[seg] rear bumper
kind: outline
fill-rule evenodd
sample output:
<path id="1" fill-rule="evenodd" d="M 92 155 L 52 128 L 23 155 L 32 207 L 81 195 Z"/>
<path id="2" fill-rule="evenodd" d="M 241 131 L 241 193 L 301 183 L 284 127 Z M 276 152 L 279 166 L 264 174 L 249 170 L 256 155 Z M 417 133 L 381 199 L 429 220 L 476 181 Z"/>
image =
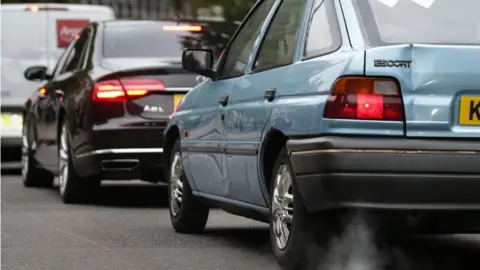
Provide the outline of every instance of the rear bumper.
<path id="1" fill-rule="evenodd" d="M 480 210 L 480 143 L 473 141 L 458 141 L 394 138 L 325 137 L 309 139 L 290 140 L 287 145 L 299 189 L 307 210 L 311 212 L 334 208 L 360 208 L 414 210 Z"/>
<path id="2" fill-rule="evenodd" d="M 85 177 L 97 176 L 102 179 L 117 180 L 123 180 L 140 179 L 150 181 L 164 181 L 163 165 L 162 161 L 163 149 L 163 138 L 162 136 L 163 128 L 132 128 L 118 127 L 114 129 L 95 130 L 75 137 L 75 142 L 76 148 L 74 156 L 75 167 L 80 176 Z"/>
<path id="3" fill-rule="evenodd" d="M 162 157 L 163 148 L 118 148 L 114 149 L 101 149 L 81 154 L 75 156 L 75 165 L 78 172 L 82 177 L 96 176 L 102 179 L 117 180 L 125 180 L 140 179 L 155 182 L 163 182 L 164 180 Z"/>

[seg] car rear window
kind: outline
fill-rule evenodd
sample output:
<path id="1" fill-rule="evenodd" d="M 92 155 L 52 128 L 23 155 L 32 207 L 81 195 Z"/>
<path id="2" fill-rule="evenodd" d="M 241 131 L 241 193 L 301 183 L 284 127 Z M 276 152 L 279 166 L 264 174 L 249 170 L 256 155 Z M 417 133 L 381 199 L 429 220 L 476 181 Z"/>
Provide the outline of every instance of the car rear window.
<path id="1" fill-rule="evenodd" d="M 103 54 L 105 58 L 142 58 L 181 57 L 182 51 L 186 48 L 205 48 L 212 49 L 217 57 L 227 44 L 237 27 L 237 25 L 224 23 L 179 24 L 173 22 L 171 23 L 153 23 L 141 24 L 134 23 L 130 24 L 107 26 L 104 35 L 104 43 Z"/>
<path id="2" fill-rule="evenodd" d="M 356 0 L 355 2 L 367 41 L 372 45 L 411 43 L 475 45 L 480 45 L 480 22 L 478 18 L 478 12 L 480 9 L 480 0 L 400 0 Z"/>

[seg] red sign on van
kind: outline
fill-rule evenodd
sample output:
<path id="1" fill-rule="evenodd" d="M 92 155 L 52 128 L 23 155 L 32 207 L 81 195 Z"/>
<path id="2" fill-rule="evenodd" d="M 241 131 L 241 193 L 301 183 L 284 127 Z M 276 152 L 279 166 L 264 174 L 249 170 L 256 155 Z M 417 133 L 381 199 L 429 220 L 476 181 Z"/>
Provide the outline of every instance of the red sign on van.
<path id="1" fill-rule="evenodd" d="M 57 48 L 64 48 L 68 47 L 69 43 L 74 39 L 75 35 L 81 31 L 90 21 L 87 19 L 57 19 L 56 23 L 57 35 Z"/>

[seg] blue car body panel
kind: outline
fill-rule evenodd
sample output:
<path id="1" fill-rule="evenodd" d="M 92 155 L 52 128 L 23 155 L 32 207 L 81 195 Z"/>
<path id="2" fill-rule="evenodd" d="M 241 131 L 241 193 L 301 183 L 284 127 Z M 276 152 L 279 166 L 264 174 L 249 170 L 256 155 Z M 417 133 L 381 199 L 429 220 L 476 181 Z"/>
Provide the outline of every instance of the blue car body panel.
<path id="1" fill-rule="evenodd" d="M 407 137 L 479 138 L 480 127 L 458 127 L 458 104 L 460 95 L 480 95 L 480 71 L 474 66 L 480 62 L 480 47 L 442 46 L 409 44 L 369 48 L 364 41 L 351 0 L 335 0 L 335 5 L 343 44 L 333 53 L 310 59 L 302 59 L 303 46 L 297 46 L 297 52 L 293 64 L 253 74 L 250 70 L 259 46 L 256 42 L 244 76 L 223 80 L 214 81 L 207 79 L 191 91 L 183 100 L 169 125 L 179 127 L 182 144 L 185 172 L 195 194 L 213 199 L 264 210 L 269 205 L 268 190 L 263 174 L 262 159 L 265 154 L 264 143 L 271 130 L 278 130 L 288 137 L 340 135 Z M 324 107 L 334 81 L 340 77 L 352 75 L 363 76 L 392 76 L 400 82 L 405 108 L 406 121 L 371 121 L 323 119 Z M 399 59 L 412 61 L 410 68 L 374 67 L 375 59 Z M 265 29 L 281 1 L 277 2 L 264 23 L 259 39 L 265 34 Z M 264 99 L 265 90 L 276 89 L 274 100 L 270 102 Z M 304 20 L 299 45 L 304 43 L 308 15 Z M 224 95 L 229 95 L 228 104 L 223 108 L 217 101 Z M 184 137 L 183 130 L 188 131 L 188 136 Z"/>
<path id="2" fill-rule="evenodd" d="M 480 127 L 468 126 L 460 126 L 458 122 L 459 116 L 459 105 L 461 96 L 480 96 L 480 69 L 476 68 L 480 60 L 480 47 L 476 46 L 421 45 L 417 44 L 407 44 L 374 48 L 366 50 L 366 76 L 391 76 L 397 78 L 400 82 L 405 109 L 406 123 L 406 137 L 475 138 L 480 137 Z M 400 59 L 412 62 L 410 68 L 382 68 L 374 66 L 374 59 Z"/>

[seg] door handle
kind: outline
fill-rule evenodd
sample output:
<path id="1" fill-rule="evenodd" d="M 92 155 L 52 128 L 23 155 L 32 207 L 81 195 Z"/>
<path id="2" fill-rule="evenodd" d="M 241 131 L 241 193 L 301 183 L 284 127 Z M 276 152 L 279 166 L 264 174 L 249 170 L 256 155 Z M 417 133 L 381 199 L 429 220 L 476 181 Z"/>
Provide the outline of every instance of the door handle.
<path id="1" fill-rule="evenodd" d="M 264 98 L 268 101 L 270 102 L 274 100 L 275 96 L 276 90 L 275 88 L 269 88 L 271 89 L 267 89 L 265 92 Z"/>
<path id="2" fill-rule="evenodd" d="M 219 100 L 219 104 L 223 106 L 226 106 L 228 103 L 229 95 L 224 95 L 220 97 Z"/>

